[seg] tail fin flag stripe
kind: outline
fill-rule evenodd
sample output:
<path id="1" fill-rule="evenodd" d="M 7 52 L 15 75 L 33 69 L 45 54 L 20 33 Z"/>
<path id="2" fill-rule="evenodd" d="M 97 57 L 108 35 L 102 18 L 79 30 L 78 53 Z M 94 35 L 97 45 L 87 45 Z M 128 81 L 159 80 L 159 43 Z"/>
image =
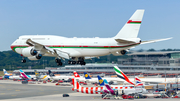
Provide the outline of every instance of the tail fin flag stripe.
<path id="1" fill-rule="evenodd" d="M 123 27 L 114 38 L 116 39 L 129 38 L 137 38 L 141 24 L 142 19 L 144 14 L 144 10 L 140 9 L 136 10 L 129 20 L 127 22 Z"/>
<path id="2" fill-rule="evenodd" d="M 129 24 L 141 24 L 141 21 L 134 21 L 130 20 L 126 23 Z"/>
<path id="3" fill-rule="evenodd" d="M 143 84 L 139 78 L 137 77 L 135 77 L 135 81 L 136 85 L 134 86 L 143 86 Z"/>
<path id="4" fill-rule="evenodd" d="M 136 81 L 140 81 L 141 83 L 141 80 L 140 79 L 136 77 L 135 79 Z"/>

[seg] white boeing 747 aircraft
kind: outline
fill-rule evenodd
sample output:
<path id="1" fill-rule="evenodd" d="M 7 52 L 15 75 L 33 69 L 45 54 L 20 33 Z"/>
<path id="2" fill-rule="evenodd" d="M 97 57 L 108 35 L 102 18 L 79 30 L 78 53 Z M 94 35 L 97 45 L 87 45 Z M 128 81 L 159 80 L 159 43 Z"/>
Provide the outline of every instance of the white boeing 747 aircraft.
<path id="1" fill-rule="evenodd" d="M 71 64 L 78 64 L 85 65 L 84 59 L 102 56 L 110 54 L 112 54 L 116 56 L 120 55 L 124 55 L 128 50 L 138 45 L 142 44 L 149 43 L 166 40 L 171 39 L 171 38 L 162 39 L 146 41 L 141 41 L 141 39 L 137 38 L 140 27 L 144 12 L 144 10 L 136 10 L 135 12 L 123 27 L 118 33 L 117 35 L 111 38 L 68 38 L 59 36 L 49 35 L 27 35 L 21 36 L 16 40 L 12 43 L 11 48 L 14 51 L 23 56 L 22 62 L 24 63 L 27 61 L 23 58 L 26 57 L 31 60 L 36 60 L 41 59 L 42 56 L 47 56 L 56 57 L 55 62 L 56 60 L 57 65 L 62 65 L 61 59 L 69 59 L 68 63 Z"/>

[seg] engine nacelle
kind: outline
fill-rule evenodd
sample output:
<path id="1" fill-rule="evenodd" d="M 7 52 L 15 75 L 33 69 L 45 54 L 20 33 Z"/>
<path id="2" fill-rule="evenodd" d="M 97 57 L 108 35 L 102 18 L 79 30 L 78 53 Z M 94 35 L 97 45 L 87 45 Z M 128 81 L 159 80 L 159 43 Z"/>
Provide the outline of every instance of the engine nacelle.
<path id="1" fill-rule="evenodd" d="M 39 60 L 35 57 L 37 56 L 31 56 L 33 57 L 28 57 L 29 60 Z"/>
<path id="2" fill-rule="evenodd" d="M 119 51 L 113 53 L 111 53 L 115 56 L 125 55 L 127 52 L 127 50 L 123 50 Z"/>
<path id="3" fill-rule="evenodd" d="M 27 47 L 29 48 L 24 48 L 22 51 L 22 55 L 26 57 L 30 57 L 34 56 L 38 53 L 37 50 L 36 50 L 31 47 Z"/>
<path id="4" fill-rule="evenodd" d="M 43 54 L 38 54 L 35 56 L 28 57 L 29 60 L 37 60 L 41 59 L 42 55 Z"/>
<path id="5" fill-rule="evenodd" d="M 123 55 L 125 55 L 127 51 L 125 50 L 123 50 L 119 52 Z"/>
<path id="6" fill-rule="evenodd" d="M 37 59 L 41 59 L 42 55 L 43 54 L 37 54 L 36 57 Z"/>

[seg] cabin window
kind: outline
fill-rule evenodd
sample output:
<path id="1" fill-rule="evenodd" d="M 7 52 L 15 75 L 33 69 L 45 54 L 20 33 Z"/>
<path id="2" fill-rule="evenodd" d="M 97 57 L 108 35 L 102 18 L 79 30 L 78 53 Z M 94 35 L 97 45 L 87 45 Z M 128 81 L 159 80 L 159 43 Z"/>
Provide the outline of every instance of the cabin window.
<path id="1" fill-rule="evenodd" d="M 45 38 L 32 38 L 32 40 L 45 40 Z"/>

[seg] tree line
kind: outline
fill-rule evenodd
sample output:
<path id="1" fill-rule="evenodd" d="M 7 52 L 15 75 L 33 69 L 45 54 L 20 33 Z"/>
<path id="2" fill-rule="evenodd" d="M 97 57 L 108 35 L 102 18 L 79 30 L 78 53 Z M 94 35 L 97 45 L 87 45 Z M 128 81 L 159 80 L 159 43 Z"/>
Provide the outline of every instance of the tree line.
<path id="1" fill-rule="evenodd" d="M 20 69 L 29 69 L 27 68 L 36 69 L 42 69 L 46 67 L 56 67 L 54 68 L 58 67 L 55 61 L 55 58 L 53 57 L 43 57 L 39 60 L 32 61 L 27 59 L 26 58 L 26 63 L 21 63 L 22 57 L 18 54 L 11 50 L 10 51 L 6 51 L 0 52 L 0 72 L 3 69 L 11 70 Z M 102 56 L 99 58 L 94 58 L 86 60 L 84 61 L 87 63 L 117 63 L 117 59 L 120 58 L 126 58 L 130 57 L 128 55 L 120 56 L 106 55 L 108 56 Z M 163 49 L 159 50 L 151 49 L 146 50 L 140 49 L 135 51 L 138 51 L 136 52 L 151 51 L 180 51 L 180 49 Z M 68 65 L 68 60 L 63 60 L 63 66 L 66 65 Z M 127 52 L 130 53 L 132 52 Z"/>

